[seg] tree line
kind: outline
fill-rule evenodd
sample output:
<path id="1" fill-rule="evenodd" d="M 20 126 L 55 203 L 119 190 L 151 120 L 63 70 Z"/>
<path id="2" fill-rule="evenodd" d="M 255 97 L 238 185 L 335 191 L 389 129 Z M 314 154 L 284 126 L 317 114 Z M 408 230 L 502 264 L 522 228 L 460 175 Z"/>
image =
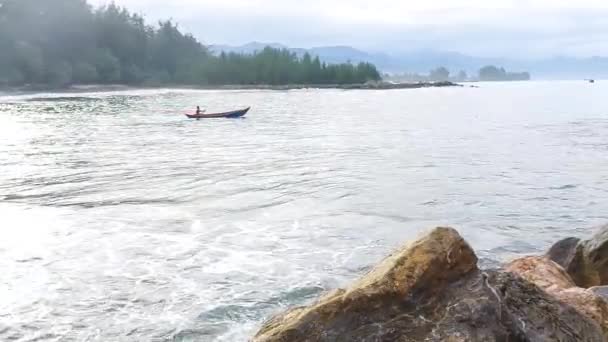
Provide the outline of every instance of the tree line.
<path id="1" fill-rule="evenodd" d="M 509 81 L 530 80 L 530 74 L 527 72 L 508 72 L 502 67 L 499 68 L 493 65 L 489 65 L 484 67 L 479 70 L 479 80 L 484 81 Z"/>
<path id="2" fill-rule="evenodd" d="M 276 85 L 293 84 L 353 84 L 380 80 L 380 74 L 374 65 L 367 63 L 327 64 L 308 54 L 300 57 L 290 51 L 267 48 L 253 55 L 227 54 L 213 55 L 207 48 L 191 35 L 182 33 L 177 24 L 169 20 L 159 22 L 157 26 L 148 25 L 141 16 L 113 4 L 95 9 L 84 0 L 0 0 L 0 86 L 18 86 L 28 84 L 55 86 L 64 86 L 72 84 L 116 84 L 141 85 L 183 84 L 187 85 L 264 84 Z"/>
<path id="3" fill-rule="evenodd" d="M 453 75 L 448 68 L 442 66 L 429 71 L 428 75 L 423 75 L 416 73 L 406 73 L 398 75 L 388 76 L 384 77 L 388 79 L 395 79 L 403 81 L 425 82 L 448 81 L 456 82 L 473 81 L 505 81 L 530 80 L 530 74 L 527 72 L 508 72 L 502 67 L 497 67 L 492 65 L 488 65 L 479 69 L 476 75 L 469 76 L 464 69 Z"/>

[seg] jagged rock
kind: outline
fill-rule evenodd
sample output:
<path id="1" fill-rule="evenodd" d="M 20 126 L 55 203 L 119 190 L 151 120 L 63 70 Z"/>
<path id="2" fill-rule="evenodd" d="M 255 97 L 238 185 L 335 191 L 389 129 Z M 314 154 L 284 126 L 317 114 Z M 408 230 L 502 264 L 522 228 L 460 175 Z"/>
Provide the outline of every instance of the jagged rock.
<path id="1" fill-rule="evenodd" d="M 571 237 L 559 241 L 552 246 L 547 253 L 547 257 L 553 261 L 560 265 L 565 269 L 567 269 L 567 266 L 571 264 L 577 255 L 577 246 L 581 240 L 577 238 Z"/>
<path id="2" fill-rule="evenodd" d="M 608 225 L 603 225 L 592 238 L 581 243 L 583 246 L 585 256 L 599 276 L 600 282 L 593 285 L 608 285 Z"/>
<path id="3" fill-rule="evenodd" d="M 582 287 L 588 287 L 600 285 L 600 278 L 598 273 L 591 264 L 585 254 L 584 247 L 579 238 L 567 238 L 558 242 L 551 247 L 546 256 L 553 261 L 560 265 L 570 276 L 576 285 Z"/>
<path id="4" fill-rule="evenodd" d="M 530 256 L 517 259 L 506 265 L 504 270 L 515 273 L 545 290 L 549 290 L 554 288 L 559 289 L 566 289 L 576 286 L 570 276 L 566 273 L 562 267 L 550 259 L 543 257 Z"/>
<path id="5" fill-rule="evenodd" d="M 585 289 L 578 287 L 574 287 L 569 289 L 549 291 L 548 293 L 554 296 L 558 299 L 574 307 L 582 313 L 597 323 L 603 331 L 604 336 L 608 337 L 608 302 L 601 296 L 599 296 L 589 289 Z"/>
<path id="6" fill-rule="evenodd" d="M 597 295 L 603 298 L 608 301 L 608 286 L 599 286 L 595 287 L 592 287 L 588 289 L 593 292 Z"/>
<path id="7" fill-rule="evenodd" d="M 595 294 L 604 291 L 601 287 L 594 290 L 589 290 L 582 288 L 576 286 L 570 277 L 563 269 L 560 265 L 545 257 L 530 256 L 518 259 L 506 265 L 505 270 L 516 274 L 528 281 L 535 284 L 557 299 L 572 306 L 588 317 L 596 322 L 602 329 L 605 336 L 608 336 L 608 303 L 601 295 Z"/>
<path id="8" fill-rule="evenodd" d="M 494 287 L 500 290 L 501 299 L 507 315 L 501 319 L 504 325 L 511 328 L 509 338 L 503 341 L 605 341 L 601 328 L 597 323 L 581 313 L 573 307 L 556 299 L 533 284 L 509 272 L 497 273 L 498 280 Z"/>
<path id="9" fill-rule="evenodd" d="M 551 247 L 547 255 L 551 259 L 563 267 L 577 285 L 584 288 L 603 285 L 608 285 L 608 225 L 604 225 L 590 240 L 582 241 L 576 238 L 568 238 L 560 241 Z"/>
<path id="10" fill-rule="evenodd" d="M 559 341 L 603 341 L 602 333 L 598 324 L 567 304 L 554 299 L 535 285 L 512 273 L 495 271 L 484 272 L 477 269 L 477 257 L 467 243 L 452 228 L 437 228 L 427 235 L 390 256 L 346 290 L 338 290 L 324 297 L 310 306 L 293 309 L 277 316 L 266 323 L 254 338 L 256 342 L 343 341 Z"/>

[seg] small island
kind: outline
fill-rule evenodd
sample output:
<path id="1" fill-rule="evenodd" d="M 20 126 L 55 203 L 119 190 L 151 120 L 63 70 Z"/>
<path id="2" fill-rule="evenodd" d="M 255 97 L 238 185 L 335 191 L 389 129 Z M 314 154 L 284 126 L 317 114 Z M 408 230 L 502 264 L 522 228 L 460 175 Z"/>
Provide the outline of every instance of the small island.
<path id="1" fill-rule="evenodd" d="M 482 67 L 479 71 L 479 81 L 521 81 L 530 80 L 530 74 L 527 72 L 507 72 L 503 67 L 499 68 L 492 65 Z"/>
<path id="2" fill-rule="evenodd" d="M 530 72 L 512 72 L 506 71 L 503 67 L 499 67 L 492 65 L 488 65 L 481 68 L 477 71 L 477 75 L 470 76 L 465 70 L 460 70 L 457 74 L 452 74 L 448 68 L 441 66 L 431 70 L 425 76 L 417 73 L 408 73 L 388 75 L 384 75 L 384 80 L 391 80 L 397 82 L 473 82 L 482 81 L 486 82 L 495 81 L 526 81 L 531 79 Z"/>

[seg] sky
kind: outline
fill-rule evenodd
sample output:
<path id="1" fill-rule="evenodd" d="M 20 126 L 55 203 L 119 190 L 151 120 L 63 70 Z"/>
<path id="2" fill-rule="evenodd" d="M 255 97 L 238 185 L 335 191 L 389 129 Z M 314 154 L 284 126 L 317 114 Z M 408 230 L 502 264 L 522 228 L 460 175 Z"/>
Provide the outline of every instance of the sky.
<path id="1" fill-rule="evenodd" d="M 191 33 L 205 44 L 240 45 L 251 41 L 281 43 L 291 47 L 302 47 L 346 45 L 370 51 L 394 54 L 415 50 L 453 51 L 482 57 L 539 58 L 558 56 L 608 56 L 608 0 L 365 0 L 113 0 L 117 4 L 144 15 L 150 21 L 173 18 L 183 30 Z M 106 4 L 112 0 L 88 0 L 95 6 Z"/>

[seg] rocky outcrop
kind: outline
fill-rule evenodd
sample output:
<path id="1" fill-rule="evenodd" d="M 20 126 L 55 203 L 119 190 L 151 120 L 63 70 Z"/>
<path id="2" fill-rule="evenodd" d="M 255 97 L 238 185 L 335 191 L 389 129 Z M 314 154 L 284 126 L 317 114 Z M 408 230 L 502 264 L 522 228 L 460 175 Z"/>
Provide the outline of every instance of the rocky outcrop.
<path id="1" fill-rule="evenodd" d="M 608 225 L 599 228 L 597 232 L 592 238 L 581 243 L 583 247 L 583 254 L 586 260 L 592 267 L 594 271 L 598 274 L 600 281 L 600 285 L 608 284 Z"/>
<path id="2" fill-rule="evenodd" d="M 477 268 L 477 257 L 470 247 L 456 231 L 450 228 L 436 228 L 427 235 L 395 252 L 367 274 L 344 290 L 337 290 L 323 297 L 310 306 L 292 309 L 269 320 L 253 338 L 256 342 L 336 341 L 573 341 L 605 341 L 600 324 L 604 318 L 603 311 L 585 312 L 570 302 L 558 299 L 543 289 L 552 287 L 551 281 L 544 282 L 533 273 L 541 269 L 557 282 L 555 289 L 574 289 L 574 282 L 560 266 L 546 258 L 546 263 L 537 262 L 512 264 L 513 272 L 498 270 L 482 271 Z M 602 298 L 594 292 L 588 291 L 593 299 Z"/>
<path id="3" fill-rule="evenodd" d="M 608 225 L 599 228 L 597 233 L 589 240 L 582 241 L 576 238 L 568 238 L 560 241 L 553 245 L 547 254 L 547 257 L 563 267 L 577 285 L 585 288 L 608 284 Z"/>
<path id="4" fill-rule="evenodd" d="M 535 284 L 545 290 L 570 288 L 576 286 L 571 278 L 564 270 L 564 269 L 550 259 L 543 257 L 530 256 L 530 257 L 519 258 L 506 265 L 505 270 L 519 275 L 523 278 Z"/>
<path id="5" fill-rule="evenodd" d="M 561 266 L 546 257 L 526 257 L 515 260 L 506 266 L 506 270 L 520 276 L 526 280 L 536 285 L 557 299 L 572 306 L 592 320 L 596 322 L 602 329 L 605 336 L 608 336 L 608 303 L 603 296 L 596 293 L 600 291 L 601 287 L 594 290 L 577 287 L 574 282 Z"/>

